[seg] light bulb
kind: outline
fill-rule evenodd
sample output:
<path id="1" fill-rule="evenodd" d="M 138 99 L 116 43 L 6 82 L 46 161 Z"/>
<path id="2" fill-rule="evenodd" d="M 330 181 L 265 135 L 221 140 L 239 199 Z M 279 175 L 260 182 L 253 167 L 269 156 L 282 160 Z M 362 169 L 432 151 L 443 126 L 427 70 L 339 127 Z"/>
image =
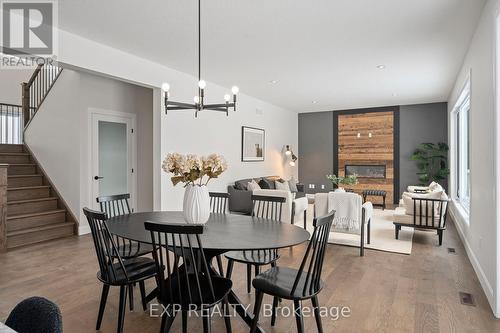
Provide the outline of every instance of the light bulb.
<path id="1" fill-rule="evenodd" d="M 289 156 L 293 153 L 289 150 L 288 150 L 284 153 L 288 156 Z"/>
<path id="2" fill-rule="evenodd" d="M 294 167 L 295 166 L 295 162 L 294 161 L 290 161 L 289 165 L 290 163 L 290 166 Z"/>
<path id="3" fill-rule="evenodd" d="M 357 138 L 360 138 L 361 137 L 361 133 L 357 133 Z"/>
<path id="4" fill-rule="evenodd" d="M 169 84 L 165 82 L 165 83 L 162 84 L 161 88 L 163 91 L 168 92 L 170 88 L 170 85 Z"/>
<path id="5" fill-rule="evenodd" d="M 369 138 L 372 138 L 372 134 L 371 131 L 368 135 Z"/>
<path id="6" fill-rule="evenodd" d="M 199 104 L 199 96 L 194 96 L 194 98 L 193 99 L 195 104 Z"/>
<path id="7" fill-rule="evenodd" d="M 237 86 L 233 86 L 231 89 L 231 90 L 233 94 L 233 95 L 237 95 L 239 92 L 239 88 Z"/>
<path id="8" fill-rule="evenodd" d="M 206 85 L 206 82 L 204 80 L 200 80 L 198 83 L 199 88 L 201 89 L 205 89 Z"/>
<path id="9" fill-rule="evenodd" d="M 229 94 L 225 94 L 224 96 L 224 100 L 227 102 L 229 102 L 231 97 Z"/>

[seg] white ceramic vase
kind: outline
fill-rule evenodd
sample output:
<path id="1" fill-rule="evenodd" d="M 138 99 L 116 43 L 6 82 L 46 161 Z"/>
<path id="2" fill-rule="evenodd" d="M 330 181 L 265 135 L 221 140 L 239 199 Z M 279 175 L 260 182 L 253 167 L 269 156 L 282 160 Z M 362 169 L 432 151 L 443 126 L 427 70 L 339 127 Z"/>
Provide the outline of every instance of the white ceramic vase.
<path id="1" fill-rule="evenodd" d="M 207 186 L 203 185 L 188 185 L 185 189 L 184 199 L 183 204 L 183 212 L 185 220 L 189 223 L 198 224 L 204 224 L 208 221 L 210 214 L 210 203 L 209 192 Z"/>

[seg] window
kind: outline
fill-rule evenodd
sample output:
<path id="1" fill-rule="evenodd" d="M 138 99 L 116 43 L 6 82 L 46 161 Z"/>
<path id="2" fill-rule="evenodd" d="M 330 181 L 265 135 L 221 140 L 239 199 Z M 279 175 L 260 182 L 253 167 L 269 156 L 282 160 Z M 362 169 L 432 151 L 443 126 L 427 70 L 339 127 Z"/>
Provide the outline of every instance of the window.
<path id="1" fill-rule="evenodd" d="M 470 186 L 470 113 L 471 109 L 470 104 L 470 81 L 468 81 L 454 109 L 454 120 L 456 137 L 454 146 L 455 166 L 455 195 L 458 202 L 468 215 L 469 212 L 470 204 L 470 195 L 471 191 Z"/>

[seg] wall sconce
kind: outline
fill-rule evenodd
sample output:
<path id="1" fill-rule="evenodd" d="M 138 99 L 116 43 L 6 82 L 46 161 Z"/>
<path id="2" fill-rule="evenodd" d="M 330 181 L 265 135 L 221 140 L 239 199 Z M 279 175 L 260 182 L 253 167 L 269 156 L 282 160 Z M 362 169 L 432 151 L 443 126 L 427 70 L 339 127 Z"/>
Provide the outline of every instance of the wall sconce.
<path id="1" fill-rule="evenodd" d="M 297 157 L 290 148 L 290 146 L 288 145 L 286 145 L 286 149 L 285 154 L 287 156 L 291 156 L 291 158 L 290 163 L 289 161 L 290 166 L 294 167 L 296 165 L 295 161 L 296 162 L 298 158 Z"/>

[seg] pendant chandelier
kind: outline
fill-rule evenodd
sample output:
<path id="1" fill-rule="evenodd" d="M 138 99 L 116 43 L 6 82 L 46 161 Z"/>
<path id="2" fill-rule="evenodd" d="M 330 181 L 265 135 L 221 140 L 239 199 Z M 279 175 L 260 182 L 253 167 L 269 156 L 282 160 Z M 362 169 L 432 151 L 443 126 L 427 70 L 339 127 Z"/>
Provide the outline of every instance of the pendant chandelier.
<path id="1" fill-rule="evenodd" d="M 194 104 L 188 103 L 169 101 L 169 95 L 170 85 L 167 83 L 163 83 L 161 88 L 162 88 L 165 112 L 166 114 L 171 110 L 195 110 L 195 117 L 197 117 L 199 111 L 212 111 L 225 112 L 227 116 L 231 107 L 236 112 L 236 101 L 239 90 L 238 86 L 233 86 L 231 90 L 232 94 L 232 103 L 230 94 L 225 94 L 224 97 L 225 103 L 215 104 L 204 104 L 204 97 L 206 85 L 206 81 L 201 79 L 201 13 L 200 6 L 201 0 L 198 0 L 198 95 L 193 98 Z"/>

